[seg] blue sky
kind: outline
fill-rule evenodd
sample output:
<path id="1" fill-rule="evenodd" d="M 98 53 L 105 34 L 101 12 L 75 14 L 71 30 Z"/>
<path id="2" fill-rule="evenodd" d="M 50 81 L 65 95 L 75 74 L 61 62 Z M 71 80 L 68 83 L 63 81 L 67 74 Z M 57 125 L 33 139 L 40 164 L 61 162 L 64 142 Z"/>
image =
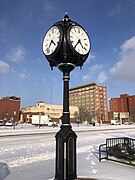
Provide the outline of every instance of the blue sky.
<path id="1" fill-rule="evenodd" d="M 95 82 L 99 85 L 107 85 L 107 98 L 117 97 L 121 94 L 126 93 L 130 95 L 135 95 L 135 1 L 133 0 L 67 0 L 69 1 L 61 0 L 0 0 L 0 97 L 13 95 L 21 97 L 21 107 L 26 107 L 34 105 L 37 102 L 41 100 L 47 103 L 62 104 L 63 92 L 63 88 L 62 73 L 56 68 L 52 71 L 42 52 L 42 42 L 45 34 L 52 25 L 58 21 L 62 20 L 66 11 L 71 19 L 77 22 L 86 29 L 91 40 L 91 45 L 92 45 L 90 54 L 82 69 L 77 68 L 71 73 L 70 86 L 71 88 L 77 86 L 93 82 Z"/>

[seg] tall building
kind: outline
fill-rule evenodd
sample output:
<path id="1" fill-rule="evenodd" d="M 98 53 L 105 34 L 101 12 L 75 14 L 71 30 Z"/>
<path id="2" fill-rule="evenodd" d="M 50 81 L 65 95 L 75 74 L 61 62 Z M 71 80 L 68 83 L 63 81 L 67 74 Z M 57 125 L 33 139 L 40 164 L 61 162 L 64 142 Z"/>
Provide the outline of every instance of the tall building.
<path id="1" fill-rule="evenodd" d="M 12 96 L 8 96 L 10 97 L 4 97 L 0 98 L 0 120 L 2 120 L 6 122 L 10 120 L 13 121 L 17 122 L 19 121 L 20 109 L 20 97 Z"/>
<path id="2" fill-rule="evenodd" d="M 135 95 L 131 95 L 133 96 L 129 96 L 128 99 L 128 105 L 129 111 L 130 113 L 135 112 Z"/>
<path id="3" fill-rule="evenodd" d="M 110 112 L 128 112 L 135 111 L 135 95 L 130 96 L 127 94 L 123 94 L 118 98 L 111 98 L 109 102 L 110 102 Z"/>
<path id="4" fill-rule="evenodd" d="M 99 123 L 103 123 L 108 121 L 108 110 L 107 101 L 106 86 L 101 86 L 95 85 L 97 84 L 93 82 L 93 83 L 88 84 L 80 86 L 75 87 L 70 89 L 69 92 L 70 105 L 72 106 L 76 106 L 78 107 L 80 112 L 80 117 L 82 113 L 87 114 L 87 119 L 88 121 L 91 117 L 92 121 L 94 121 Z M 86 115 L 85 117 L 84 121 L 86 119 Z M 82 111 L 84 112 L 81 112 Z"/>
<path id="5" fill-rule="evenodd" d="M 130 96 L 127 94 L 123 94 L 118 98 L 111 98 L 109 102 L 110 104 L 110 112 L 120 112 L 118 113 L 123 112 L 123 113 L 127 112 L 129 113 L 129 117 L 132 118 L 130 119 L 135 121 L 135 95 Z"/>
<path id="6" fill-rule="evenodd" d="M 47 104 L 41 101 L 39 102 L 37 102 L 35 106 L 32 106 L 24 108 L 21 109 L 21 120 L 22 118 L 23 122 L 27 122 L 26 121 L 31 123 L 32 114 L 33 115 L 38 115 L 39 113 L 43 115 L 47 115 L 52 119 L 58 122 L 61 119 L 63 110 L 63 106 L 61 105 Z M 71 107 L 70 105 L 70 118 L 71 122 L 74 122 L 74 116 L 75 112 L 78 112 L 78 107 Z"/>
<path id="7" fill-rule="evenodd" d="M 123 94 L 119 96 L 121 97 L 119 98 L 112 98 L 109 100 L 110 104 L 110 112 L 129 112 L 128 99 L 129 95 L 127 94 Z"/>

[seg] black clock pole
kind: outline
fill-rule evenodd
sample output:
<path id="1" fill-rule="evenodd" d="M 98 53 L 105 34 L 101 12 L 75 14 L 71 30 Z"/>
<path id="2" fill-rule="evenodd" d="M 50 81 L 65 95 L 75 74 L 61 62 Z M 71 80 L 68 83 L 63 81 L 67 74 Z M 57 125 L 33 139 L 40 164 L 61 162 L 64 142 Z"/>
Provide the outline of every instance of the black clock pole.
<path id="1" fill-rule="evenodd" d="M 75 65 L 70 63 L 66 63 L 66 64 L 63 63 L 58 66 L 58 67 L 63 73 L 63 81 L 64 85 L 63 92 L 63 110 L 62 123 L 60 131 L 56 134 L 56 169 L 55 180 L 73 180 L 77 179 L 76 170 L 76 139 L 77 137 L 74 131 L 72 130 L 70 122 L 69 100 L 69 89 L 70 71 L 72 71 L 74 69 Z"/>
<path id="2" fill-rule="evenodd" d="M 55 176 L 55 180 L 73 180 L 77 179 L 76 164 L 76 143 L 77 135 L 72 129 L 70 122 L 69 99 L 69 88 L 70 72 L 77 66 L 83 67 L 82 66 L 83 64 L 86 60 L 89 54 L 90 48 L 90 44 L 89 39 L 86 32 L 85 31 L 79 24 L 70 20 L 67 14 L 65 14 L 64 19 L 54 24 L 50 30 L 47 33 L 44 39 L 43 44 L 43 51 L 46 57 L 50 64 L 51 68 L 55 67 L 54 66 L 58 67 L 61 72 L 62 70 L 63 76 L 63 107 L 62 124 L 59 131 L 57 133 L 55 137 L 56 137 L 56 159 Z M 74 43 L 76 45 L 73 45 L 73 41 L 75 39 L 73 36 L 79 37 L 79 41 Z M 57 38 L 55 41 L 53 35 L 55 31 Z M 53 41 L 54 42 L 54 46 L 52 46 L 48 45 Z M 49 33 L 52 32 L 53 30 L 53 33 Z M 60 36 L 57 35 L 60 34 Z"/>

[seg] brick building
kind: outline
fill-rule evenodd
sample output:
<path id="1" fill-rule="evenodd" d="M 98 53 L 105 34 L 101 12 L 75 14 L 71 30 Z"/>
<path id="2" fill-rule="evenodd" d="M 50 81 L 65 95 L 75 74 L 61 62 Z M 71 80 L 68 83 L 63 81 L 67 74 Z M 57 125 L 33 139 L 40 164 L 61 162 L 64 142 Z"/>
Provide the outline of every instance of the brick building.
<path id="1" fill-rule="evenodd" d="M 128 98 L 128 103 L 129 111 L 130 113 L 134 111 L 135 111 L 135 95 L 130 96 Z"/>
<path id="2" fill-rule="evenodd" d="M 119 98 L 112 98 L 109 100 L 110 104 L 110 112 L 129 112 L 128 99 L 129 95 L 127 94 L 123 94 L 119 96 L 121 97 Z"/>
<path id="3" fill-rule="evenodd" d="M 135 95 L 130 96 L 127 94 L 123 94 L 118 98 L 112 98 L 109 100 L 110 108 L 110 112 L 120 112 L 118 113 L 123 112 L 129 112 L 129 118 L 132 118 L 130 119 L 135 120 Z"/>
<path id="4" fill-rule="evenodd" d="M 135 95 L 130 96 L 127 94 L 124 94 L 120 95 L 120 98 L 111 98 L 109 102 L 110 102 L 110 112 L 128 112 L 135 111 Z"/>
<path id="5" fill-rule="evenodd" d="M 82 119 L 88 121 L 91 119 L 96 122 L 101 123 L 101 122 L 103 123 L 108 121 L 108 112 L 107 99 L 106 90 L 106 86 L 101 86 L 95 85 L 97 84 L 93 82 L 93 83 L 88 84 L 80 86 L 75 87 L 70 89 L 69 92 L 70 105 L 73 106 L 77 106 L 80 110 L 80 112 L 82 108 L 83 110 L 83 112 L 79 115 L 84 114 L 85 117 Z M 87 118 L 86 116 L 87 113 Z"/>
<path id="6" fill-rule="evenodd" d="M 17 122 L 19 121 L 20 111 L 20 97 L 12 96 L 8 96 L 10 97 L 4 97 L 0 98 L 0 120 L 2 120 L 6 122 L 10 120 Z"/>

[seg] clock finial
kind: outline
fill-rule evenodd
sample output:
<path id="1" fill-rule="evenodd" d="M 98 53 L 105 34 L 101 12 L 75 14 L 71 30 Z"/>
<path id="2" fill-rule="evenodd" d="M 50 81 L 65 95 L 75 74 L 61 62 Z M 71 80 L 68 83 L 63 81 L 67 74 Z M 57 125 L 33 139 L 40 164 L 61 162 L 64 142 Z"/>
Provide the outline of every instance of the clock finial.
<path id="1" fill-rule="evenodd" d="M 69 19 L 69 17 L 66 11 L 64 18 L 65 21 L 68 21 Z"/>

